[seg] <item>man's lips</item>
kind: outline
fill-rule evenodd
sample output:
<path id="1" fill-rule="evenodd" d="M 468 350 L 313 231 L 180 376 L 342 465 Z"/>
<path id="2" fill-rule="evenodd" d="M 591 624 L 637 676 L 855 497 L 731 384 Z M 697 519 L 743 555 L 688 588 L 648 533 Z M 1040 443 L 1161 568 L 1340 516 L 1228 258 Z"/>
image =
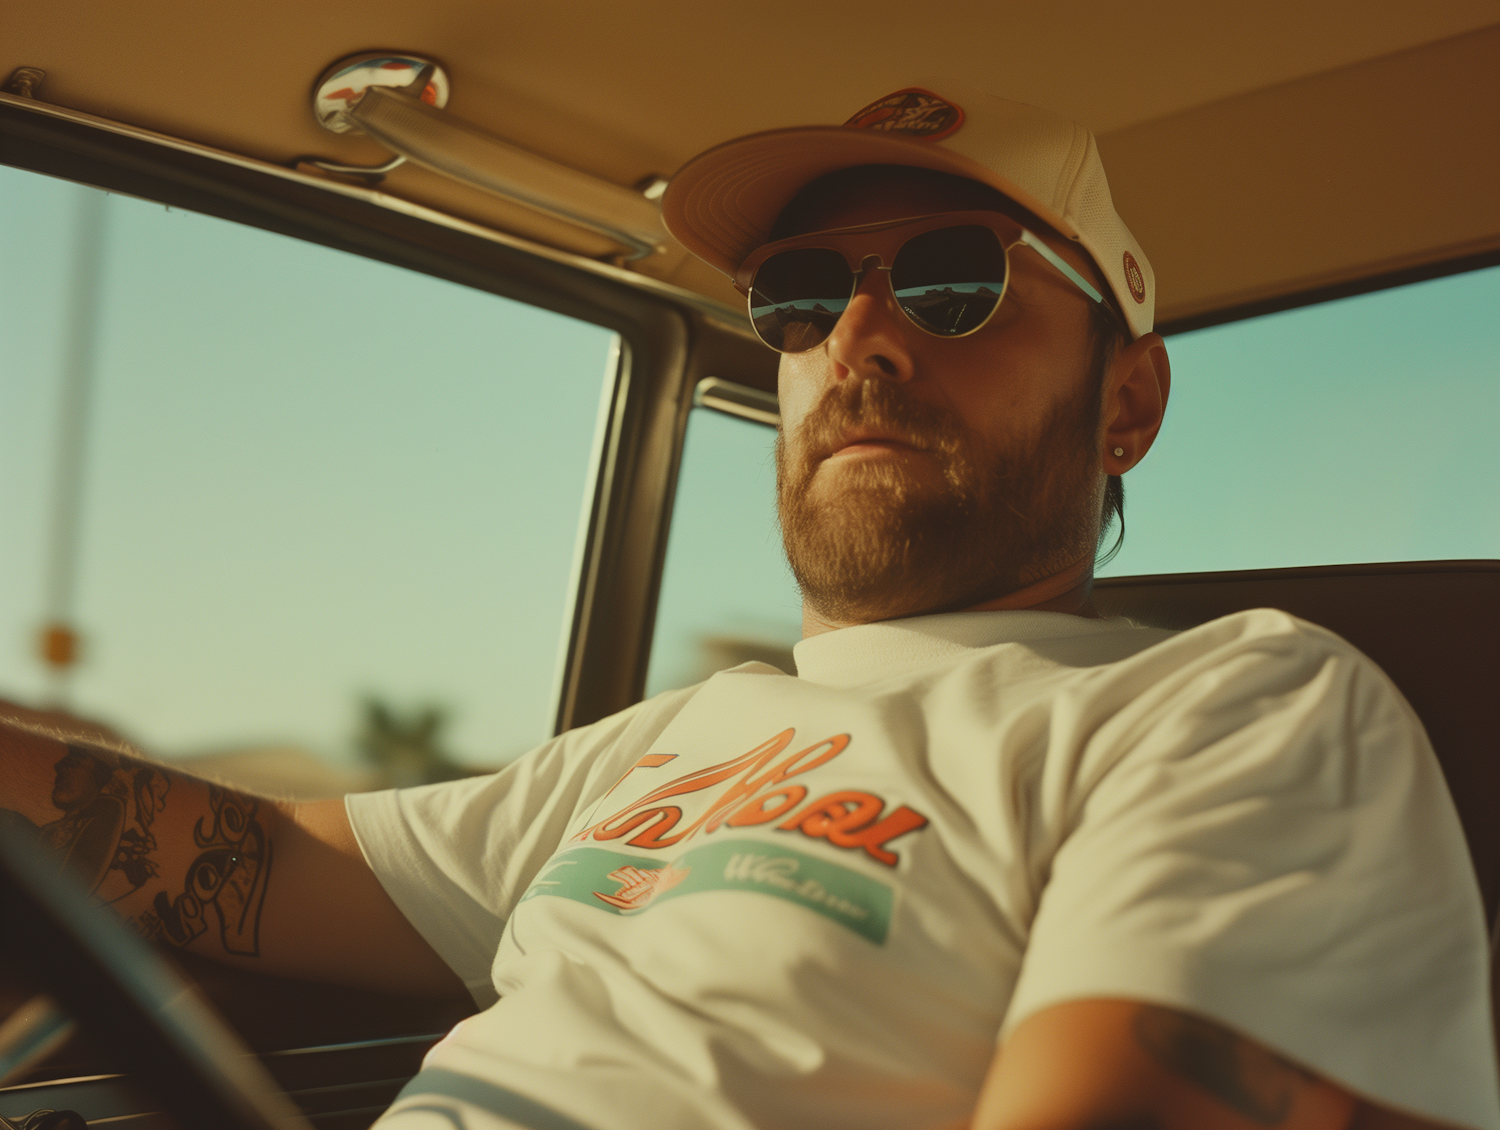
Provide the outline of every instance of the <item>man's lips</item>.
<path id="1" fill-rule="evenodd" d="M 917 452 L 925 449 L 910 441 L 899 437 L 886 434 L 856 432 L 845 436 L 832 447 L 825 458 L 832 458 L 847 455 L 872 454 L 884 451 L 891 452 Z"/>

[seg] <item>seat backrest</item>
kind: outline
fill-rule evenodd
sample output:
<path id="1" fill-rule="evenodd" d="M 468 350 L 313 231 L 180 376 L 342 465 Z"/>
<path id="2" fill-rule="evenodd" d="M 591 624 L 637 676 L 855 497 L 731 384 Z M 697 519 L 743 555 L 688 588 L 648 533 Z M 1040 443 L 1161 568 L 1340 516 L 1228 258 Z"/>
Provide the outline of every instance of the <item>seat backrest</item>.
<path id="1" fill-rule="evenodd" d="M 1398 686 L 1424 724 L 1441 763 L 1463 825 L 1492 930 L 1500 897 L 1500 561 L 1481 560 L 1382 564 L 1110 578 L 1096 581 L 1094 602 L 1105 616 L 1121 615 L 1152 626 L 1184 629 L 1233 612 L 1259 607 L 1277 608 L 1336 632 L 1374 660 Z"/>

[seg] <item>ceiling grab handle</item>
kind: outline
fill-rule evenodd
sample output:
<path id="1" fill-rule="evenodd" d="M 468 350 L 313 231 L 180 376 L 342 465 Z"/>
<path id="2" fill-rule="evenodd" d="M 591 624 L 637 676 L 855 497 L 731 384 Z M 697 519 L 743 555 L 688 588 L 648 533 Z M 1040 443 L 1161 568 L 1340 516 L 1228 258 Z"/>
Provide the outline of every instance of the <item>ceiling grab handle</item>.
<path id="1" fill-rule="evenodd" d="M 444 112 L 449 90 L 448 76 L 434 62 L 414 56 L 371 53 L 339 61 L 321 77 L 314 92 L 314 113 L 323 127 L 339 133 L 363 133 L 414 164 L 605 237 L 625 248 L 624 260 L 640 259 L 661 249 L 666 237 L 657 204 L 639 190 L 618 185 L 535 153 Z M 386 172 L 392 165 L 374 169 L 351 172 Z"/>
<path id="2" fill-rule="evenodd" d="M 665 236 L 657 206 L 639 192 L 587 174 L 532 153 L 454 117 L 396 88 L 371 86 L 348 113 L 371 138 L 418 165 L 605 236 L 629 249 L 628 259 L 640 259 L 658 250 Z"/>

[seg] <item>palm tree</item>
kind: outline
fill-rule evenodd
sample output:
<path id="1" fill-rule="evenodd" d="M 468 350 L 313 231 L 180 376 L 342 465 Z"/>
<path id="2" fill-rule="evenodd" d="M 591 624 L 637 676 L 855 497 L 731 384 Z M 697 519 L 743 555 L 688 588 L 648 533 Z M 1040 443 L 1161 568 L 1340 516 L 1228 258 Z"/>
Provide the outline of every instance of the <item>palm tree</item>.
<path id="1" fill-rule="evenodd" d="M 379 772 L 387 786 L 404 787 L 454 779 L 467 775 L 467 771 L 452 760 L 440 745 L 440 733 L 447 720 L 446 710 L 436 706 L 419 707 L 405 716 L 378 698 L 371 696 L 365 699 L 363 727 L 355 742 L 361 754 Z"/>

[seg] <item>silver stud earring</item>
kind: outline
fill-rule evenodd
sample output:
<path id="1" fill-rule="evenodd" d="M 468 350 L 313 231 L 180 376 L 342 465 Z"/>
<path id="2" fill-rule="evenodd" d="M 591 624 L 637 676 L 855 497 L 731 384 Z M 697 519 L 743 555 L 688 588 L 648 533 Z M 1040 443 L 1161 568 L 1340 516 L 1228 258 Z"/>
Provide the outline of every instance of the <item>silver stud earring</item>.
<path id="1" fill-rule="evenodd" d="M 1113 449 L 1114 456 L 1118 457 L 1122 457 L 1125 453 L 1123 448 L 1118 446 Z"/>

